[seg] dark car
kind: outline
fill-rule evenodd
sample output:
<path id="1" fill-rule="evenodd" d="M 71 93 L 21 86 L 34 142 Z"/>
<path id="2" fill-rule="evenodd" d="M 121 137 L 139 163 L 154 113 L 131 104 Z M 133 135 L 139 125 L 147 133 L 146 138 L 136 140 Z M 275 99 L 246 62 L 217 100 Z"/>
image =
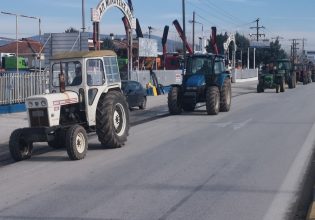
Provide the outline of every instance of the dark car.
<path id="1" fill-rule="evenodd" d="M 122 80 L 122 90 L 125 95 L 127 99 L 128 105 L 129 103 L 129 108 L 135 107 L 139 107 L 140 109 L 144 109 L 146 108 L 147 96 L 146 92 L 142 85 L 138 82 L 136 81 L 132 81 Z"/>

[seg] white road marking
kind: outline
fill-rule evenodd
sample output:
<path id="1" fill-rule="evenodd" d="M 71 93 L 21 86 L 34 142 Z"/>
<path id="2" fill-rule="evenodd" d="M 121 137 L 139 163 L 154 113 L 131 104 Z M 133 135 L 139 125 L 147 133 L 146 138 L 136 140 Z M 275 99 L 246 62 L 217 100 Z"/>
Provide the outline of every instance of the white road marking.
<path id="1" fill-rule="evenodd" d="M 241 123 L 237 123 L 233 124 L 233 129 L 236 130 L 240 129 L 245 126 L 253 120 L 252 118 L 249 119 Z"/>
<path id="2" fill-rule="evenodd" d="M 281 220 L 286 218 L 286 214 L 289 210 L 290 206 L 295 202 L 297 191 L 305 174 L 307 167 L 310 162 L 312 153 L 313 145 L 315 138 L 315 125 L 314 123 L 300 151 L 296 157 L 289 170 L 282 184 L 268 210 L 265 216 L 264 215 L 264 220 Z"/>

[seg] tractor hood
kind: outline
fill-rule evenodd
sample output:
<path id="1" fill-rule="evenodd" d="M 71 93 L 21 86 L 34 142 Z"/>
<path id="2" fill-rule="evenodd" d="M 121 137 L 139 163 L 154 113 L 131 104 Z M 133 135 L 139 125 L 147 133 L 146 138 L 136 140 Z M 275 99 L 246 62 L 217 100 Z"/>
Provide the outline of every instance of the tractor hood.
<path id="1" fill-rule="evenodd" d="M 58 108 L 63 105 L 73 104 L 78 103 L 79 99 L 78 98 L 78 94 L 74 92 L 70 91 L 66 91 L 68 92 L 60 93 L 55 93 L 39 95 L 31 96 L 26 99 L 26 104 L 27 108 L 46 108 L 44 107 L 53 108 Z"/>
<path id="2" fill-rule="evenodd" d="M 194 74 L 196 75 L 192 75 L 187 78 L 185 84 L 186 87 L 199 87 L 205 85 L 205 76 L 202 74 Z"/>

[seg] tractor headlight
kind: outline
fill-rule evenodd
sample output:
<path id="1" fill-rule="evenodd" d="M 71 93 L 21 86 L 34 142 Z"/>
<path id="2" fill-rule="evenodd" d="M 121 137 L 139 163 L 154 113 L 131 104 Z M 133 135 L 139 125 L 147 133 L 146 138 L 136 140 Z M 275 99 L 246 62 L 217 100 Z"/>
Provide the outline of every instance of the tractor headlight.
<path id="1" fill-rule="evenodd" d="M 33 103 L 32 102 L 28 102 L 28 105 L 31 109 L 33 107 Z"/>
<path id="2" fill-rule="evenodd" d="M 42 100 L 44 101 L 41 101 L 41 106 L 44 107 L 46 106 L 46 101 Z"/>

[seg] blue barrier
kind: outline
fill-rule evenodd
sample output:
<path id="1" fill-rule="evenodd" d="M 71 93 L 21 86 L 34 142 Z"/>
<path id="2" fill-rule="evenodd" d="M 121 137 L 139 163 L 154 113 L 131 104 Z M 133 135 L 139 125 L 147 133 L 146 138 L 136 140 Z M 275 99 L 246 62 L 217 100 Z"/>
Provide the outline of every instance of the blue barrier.
<path id="1" fill-rule="evenodd" d="M 20 104 L 16 104 L 6 105 L 0 105 L 0 114 L 6 114 L 11 113 L 24 112 L 26 111 L 26 107 L 24 103 Z"/>

